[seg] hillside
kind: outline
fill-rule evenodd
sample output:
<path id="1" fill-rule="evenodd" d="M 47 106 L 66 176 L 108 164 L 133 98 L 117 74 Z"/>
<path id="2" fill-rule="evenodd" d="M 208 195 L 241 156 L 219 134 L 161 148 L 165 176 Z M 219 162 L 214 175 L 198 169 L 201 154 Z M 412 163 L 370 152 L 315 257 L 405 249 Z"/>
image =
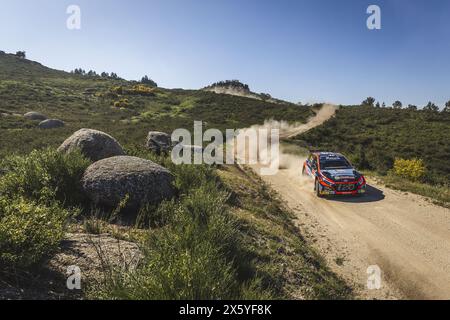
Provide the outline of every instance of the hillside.
<path id="1" fill-rule="evenodd" d="M 69 75 L 62 71 L 54 70 L 44 66 L 40 63 L 25 59 L 18 58 L 15 54 L 8 54 L 0 51 L 0 80 L 10 80 L 14 79 L 19 80 L 37 80 L 44 77 L 47 78 L 57 78 L 66 77 Z"/>
<path id="2" fill-rule="evenodd" d="M 374 170 L 384 174 L 392 168 L 396 157 L 408 159 L 419 158 L 424 160 L 427 170 L 425 181 L 434 184 L 448 184 L 450 180 L 450 167 L 449 163 L 450 155 L 450 112 L 430 112 L 409 110 L 366 107 L 341 107 L 335 117 L 326 122 L 323 126 L 318 127 L 293 139 L 297 143 L 302 145 L 306 144 L 311 147 L 326 150 L 342 152 L 350 156 L 356 166 L 362 169 Z"/>
<path id="3" fill-rule="evenodd" d="M 76 75 L 50 69 L 36 63 L 9 55 L 0 55 L 0 257 L 0 299 L 220 299 L 343 299 L 352 297 L 352 289 L 326 265 L 315 251 L 304 239 L 296 225 L 292 214 L 257 177 L 234 166 L 175 166 L 168 155 L 159 156 L 143 148 L 149 130 L 170 131 L 177 128 L 192 130 L 194 120 L 203 120 L 207 128 L 243 128 L 268 119 L 304 121 L 312 114 L 311 108 L 287 104 L 277 104 L 246 98 L 200 91 L 174 90 L 147 87 L 134 82 Z M 93 163 L 78 152 L 64 154 L 54 149 L 81 127 L 106 131 L 119 141 L 128 156 L 162 165 L 172 173 L 176 190 L 172 199 L 157 204 L 144 202 L 139 208 L 127 209 L 120 204 L 115 208 L 98 206 L 82 191 L 81 177 Z M 36 121 L 25 119 L 22 114 L 34 111 L 65 121 L 65 127 L 50 130 L 39 129 Z M 67 266 L 76 265 L 83 271 L 82 291 L 70 291 L 66 289 Z M 136 264 L 130 256 L 139 259 Z"/>
<path id="4" fill-rule="evenodd" d="M 171 131 L 177 128 L 192 130 L 194 119 L 206 122 L 208 128 L 229 129 L 247 127 L 256 123 L 262 123 L 267 119 L 305 121 L 312 113 L 311 108 L 285 103 L 281 104 L 241 97 L 226 95 L 218 95 L 210 92 L 186 90 L 172 90 L 160 88 L 147 88 L 152 92 L 129 91 L 139 83 L 126 81 L 76 75 L 50 69 L 31 61 L 17 58 L 11 55 L 0 55 L 0 130 L 1 134 L 0 147 L 1 153 L 18 152 L 28 152 L 37 147 L 55 146 L 62 142 L 64 137 L 80 128 L 91 127 L 108 132 L 116 136 L 126 144 L 141 144 L 149 130 Z M 24 119 L 20 116 L 30 111 L 41 112 L 48 117 L 60 119 L 66 122 L 66 127 L 54 131 L 44 133 L 36 128 L 36 123 Z"/>

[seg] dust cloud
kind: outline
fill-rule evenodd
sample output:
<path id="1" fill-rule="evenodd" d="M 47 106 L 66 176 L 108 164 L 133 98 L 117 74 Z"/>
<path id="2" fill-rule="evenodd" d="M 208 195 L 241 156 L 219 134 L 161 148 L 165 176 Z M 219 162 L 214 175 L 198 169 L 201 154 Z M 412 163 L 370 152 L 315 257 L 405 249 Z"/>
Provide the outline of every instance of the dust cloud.
<path id="1" fill-rule="evenodd" d="M 306 159 L 306 156 L 294 154 L 284 147 L 280 145 L 280 139 L 286 139 L 296 136 L 322 124 L 335 115 L 338 106 L 329 104 L 325 104 L 305 123 L 289 123 L 285 121 L 268 120 L 262 125 L 255 125 L 249 128 L 240 130 L 235 140 L 235 151 L 237 154 L 236 158 L 238 163 L 252 165 L 261 175 L 261 170 L 268 166 L 272 168 L 271 173 L 280 170 L 286 170 L 291 174 L 297 176 L 302 169 L 302 165 Z M 275 132 L 275 136 L 270 135 Z"/>

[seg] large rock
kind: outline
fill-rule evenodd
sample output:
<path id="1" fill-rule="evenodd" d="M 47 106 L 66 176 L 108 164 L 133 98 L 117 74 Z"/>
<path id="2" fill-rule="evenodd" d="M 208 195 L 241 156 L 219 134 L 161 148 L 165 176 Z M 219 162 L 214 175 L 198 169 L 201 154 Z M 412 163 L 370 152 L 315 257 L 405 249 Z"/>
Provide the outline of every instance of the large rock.
<path id="1" fill-rule="evenodd" d="M 148 134 L 146 144 L 147 148 L 157 153 L 161 153 L 168 152 L 171 150 L 172 146 L 171 136 L 169 134 L 161 132 L 155 131 L 150 131 Z"/>
<path id="2" fill-rule="evenodd" d="M 58 151 L 68 153 L 78 149 L 88 158 L 93 161 L 96 161 L 111 157 L 125 155 L 124 151 L 120 144 L 111 136 L 103 132 L 91 129 L 81 129 L 64 141 L 58 149 Z"/>
<path id="3" fill-rule="evenodd" d="M 119 156 L 101 160 L 93 164 L 87 169 L 82 178 L 82 185 L 84 190 L 93 202 L 97 204 L 115 207 L 128 195 L 127 208 L 135 208 L 145 204 L 157 204 L 166 199 L 171 198 L 174 194 L 174 190 L 172 185 L 173 177 L 171 173 L 165 168 L 156 164 L 151 161 L 135 157 L 125 156 Z"/>
<path id="4" fill-rule="evenodd" d="M 49 120 L 45 120 L 39 123 L 38 127 L 42 129 L 53 129 L 63 127 L 65 125 L 63 121 L 56 119 L 47 119 Z"/>
<path id="5" fill-rule="evenodd" d="M 44 115 L 38 112 L 31 111 L 31 112 L 26 113 L 24 114 L 24 118 L 31 120 L 38 120 L 40 121 L 47 120 L 47 117 Z"/>

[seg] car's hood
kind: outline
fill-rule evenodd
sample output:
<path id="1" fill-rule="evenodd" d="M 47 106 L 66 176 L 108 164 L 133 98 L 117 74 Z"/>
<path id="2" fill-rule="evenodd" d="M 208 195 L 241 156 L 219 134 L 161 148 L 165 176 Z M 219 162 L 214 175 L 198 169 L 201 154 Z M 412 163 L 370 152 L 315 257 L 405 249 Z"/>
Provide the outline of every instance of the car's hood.
<path id="1" fill-rule="evenodd" d="M 346 169 L 332 169 L 322 170 L 322 174 L 329 175 L 332 179 L 337 181 L 354 180 L 357 178 L 357 173 L 353 168 L 350 168 Z"/>

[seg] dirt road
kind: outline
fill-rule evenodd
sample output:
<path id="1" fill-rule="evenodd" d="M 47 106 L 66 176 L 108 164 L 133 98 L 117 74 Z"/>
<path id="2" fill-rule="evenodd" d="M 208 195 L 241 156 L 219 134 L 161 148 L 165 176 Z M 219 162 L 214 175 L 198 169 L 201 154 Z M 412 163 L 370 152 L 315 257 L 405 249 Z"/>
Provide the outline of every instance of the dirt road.
<path id="1" fill-rule="evenodd" d="M 326 258 L 334 270 L 356 285 L 358 295 L 363 298 L 401 299 L 399 298 L 450 299 L 450 210 L 430 204 L 419 196 L 394 191 L 369 181 L 370 187 L 366 196 L 362 198 L 340 198 L 320 199 L 315 196 L 313 191 L 313 183 L 300 176 L 300 170 L 282 170 L 276 175 L 263 177 L 279 194 L 297 215 L 299 226 L 316 247 Z M 368 279 L 367 268 L 373 265 L 379 266 L 382 272 L 382 287 L 378 290 L 368 290 L 366 285 Z"/>
<path id="2" fill-rule="evenodd" d="M 301 176 L 301 167 L 304 159 L 298 156 L 281 154 L 280 171 L 275 175 L 262 177 L 280 196 L 298 217 L 298 224 L 303 233 L 326 259 L 332 269 L 354 284 L 358 297 L 368 299 L 450 299 L 450 210 L 431 204 L 422 197 L 388 189 L 369 179 L 368 193 L 362 198 L 337 197 L 321 199 L 314 195 L 312 178 Z M 335 107 L 327 106 L 306 124 L 281 133 L 282 137 L 288 137 L 296 135 L 322 123 L 335 114 Z M 369 266 L 377 266 L 381 269 L 382 277 L 381 288 L 369 290 L 367 284 L 369 275 L 367 271 Z M 259 172 L 258 167 L 254 166 L 255 172 Z"/>

